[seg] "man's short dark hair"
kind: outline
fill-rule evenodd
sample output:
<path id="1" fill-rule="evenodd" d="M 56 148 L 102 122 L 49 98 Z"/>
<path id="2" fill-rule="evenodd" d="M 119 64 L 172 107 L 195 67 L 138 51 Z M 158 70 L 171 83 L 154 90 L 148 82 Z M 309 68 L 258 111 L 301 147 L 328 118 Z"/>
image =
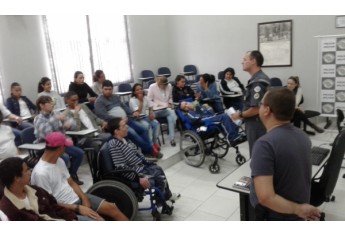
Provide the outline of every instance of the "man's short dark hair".
<path id="1" fill-rule="evenodd" d="M 282 88 L 277 87 L 269 89 L 265 96 L 265 101 L 262 101 L 264 106 L 269 106 L 276 119 L 280 121 L 290 121 L 292 118 L 295 111 L 295 96 L 293 92 L 286 88 Z"/>
<path id="2" fill-rule="evenodd" d="M 115 130 L 119 129 L 121 120 L 123 119 L 119 117 L 114 117 L 116 118 L 110 118 L 112 119 L 108 120 L 108 132 L 112 135 L 113 135 Z"/>
<path id="3" fill-rule="evenodd" d="M 78 95 L 76 92 L 72 91 L 68 91 L 65 95 L 64 97 L 65 99 L 69 99 L 73 96 Z"/>
<path id="4" fill-rule="evenodd" d="M 22 175 L 24 159 L 17 157 L 10 157 L 5 159 L 0 163 L 0 181 L 8 188 L 10 188 L 15 179 L 15 177 L 21 177 Z"/>
<path id="5" fill-rule="evenodd" d="M 102 85 L 102 89 L 104 87 L 109 87 L 113 88 L 113 83 L 109 80 L 105 80 Z"/>
<path id="6" fill-rule="evenodd" d="M 264 58 L 261 52 L 257 50 L 252 51 L 250 53 L 250 57 L 251 59 L 255 59 L 257 64 L 257 66 L 261 67 L 262 66 L 264 62 Z"/>

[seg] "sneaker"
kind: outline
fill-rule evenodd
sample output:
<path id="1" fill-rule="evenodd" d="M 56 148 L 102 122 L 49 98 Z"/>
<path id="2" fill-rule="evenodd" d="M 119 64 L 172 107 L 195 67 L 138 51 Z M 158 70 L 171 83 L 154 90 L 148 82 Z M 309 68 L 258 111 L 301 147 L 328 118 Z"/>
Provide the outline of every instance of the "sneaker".
<path id="1" fill-rule="evenodd" d="M 83 185 L 85 183 L 82 181 L 80 181 L 77 175 L 78 174 L 74 174 L 72 175 L 71 173 L 71 179 L 72 177 L 73 181 L 79 185 Z"/>
<path id="2" fill-rule="evenodd" d="M 163 154 L 160 152 L 154 149 L 153 153 L 152 154 L 153 157 L 160 159 L 163 157 Z"/>
<path id="3" fill-rule="evenodd" d="M 162 150 L 161 149 L 159 145 L 155 143 L 154 145 L 153 143 L 153 148 L 157 150 L 158 151 Z"/>
<path id="4" fill-rule="evenodd" d="M 180 199 L 181 195 L 180 193 L 172 193 L 172 195 L 169 199 L 169 201 L 174 202 L 179 199 Z"/>
<path id="5" fill-rule="evenodd" d="M 176 145 L 176 144 L 175 140 L 171 140 L 171 142 L 170 140 L 171 146 L 175 147 Z"/>

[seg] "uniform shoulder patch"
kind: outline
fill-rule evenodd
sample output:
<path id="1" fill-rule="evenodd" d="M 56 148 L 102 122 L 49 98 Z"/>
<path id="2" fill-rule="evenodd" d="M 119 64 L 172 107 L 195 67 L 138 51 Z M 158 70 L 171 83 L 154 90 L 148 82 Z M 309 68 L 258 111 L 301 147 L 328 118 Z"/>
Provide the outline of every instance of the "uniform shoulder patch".
<path id="1" fill-rule="evenodd" d="M 261 87 L 260 86 L 256 86 L 254 89 L 255 92 L 257 93 L 261 91 Z"/>
<path id="2" fill-rule="evenodd" d="M 260 98 L 260 94 L 259 93 L 255 93 L 253 97 L 255 98 L 253 99 L 257 99 L 256 100 Z"/>

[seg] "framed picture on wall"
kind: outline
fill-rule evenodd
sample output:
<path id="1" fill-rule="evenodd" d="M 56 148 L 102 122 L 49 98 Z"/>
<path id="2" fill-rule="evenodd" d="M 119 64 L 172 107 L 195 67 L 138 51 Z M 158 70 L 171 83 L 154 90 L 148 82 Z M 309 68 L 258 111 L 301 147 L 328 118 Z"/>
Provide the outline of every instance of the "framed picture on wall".
<path id="1" fill-rule="evenodd" d="M 267 22 L 258 24 L 258 50 L 263 54 L 264 58 L 264 62 L 263 67 L 283 67 L 292 66 L 292 20 L 285 20 L 283 21 Z"/>

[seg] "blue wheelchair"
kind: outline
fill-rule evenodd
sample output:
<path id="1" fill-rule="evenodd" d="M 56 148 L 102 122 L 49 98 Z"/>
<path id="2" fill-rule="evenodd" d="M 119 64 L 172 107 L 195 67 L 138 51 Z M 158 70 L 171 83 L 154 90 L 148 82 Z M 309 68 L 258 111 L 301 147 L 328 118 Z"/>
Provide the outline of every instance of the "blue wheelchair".
<path id="1" fill-rule="evenodd" d="M 92 157 L 88 159 L 94 184 L 89 188 L 87 192 L 105 199 L 110 202 L 114 202 L 118 207 L 130 220 L 134 220 L 138 211 L 143 211 L 150 210 L 154 220 L 160 221 L 161 217 L 161 214 L 171 215 L 174 208 L 173 203 L 168 205 L 161 191 L 156 186 L 146 190 L 142 188 L 139 182 L 139 176 L 135 171 L 121 168 L 115 168 L 113 164 L 112 159 L 110 156 L 107 142 L 101 148 L 97 157 Z M 145 196 L 149 196 L 150 202 L 150 206 L 141 208 L 139 208 L 138 202 L 142 202 Z M 123 176 L 128 173 L 135 173 L 135 180 L 129 180 Z"/>
<path id="2" fill-rule="evenodd" d="M 212 122 L 209 117 L 201 119 L 197 122 L 192 122 L 185 117 L 184 111 L 180 110 L 177 106 L 176 111 L 180 124 L 181 135 L 180 140 L 180 150 L 186 163 L 195 167 L 200 167 L 204 163 L 206 155 L 214 157 L 214 162 L 208 166 L 211 173 L 217 173 L 221 170 L 217 160 L 226 156 L 230 147 L 234 148 L 236 151 L 236 161 L 239 166 L 246 162 L 246 158 L 239 152 L 238 144 L 242 143 L 246 141 L 246 137 L 242 128 L 239 133 L 239 139 L 233 142 L 229 142 L 223 133 L 222 134 L 223 129 L 220 122 Z"/>

